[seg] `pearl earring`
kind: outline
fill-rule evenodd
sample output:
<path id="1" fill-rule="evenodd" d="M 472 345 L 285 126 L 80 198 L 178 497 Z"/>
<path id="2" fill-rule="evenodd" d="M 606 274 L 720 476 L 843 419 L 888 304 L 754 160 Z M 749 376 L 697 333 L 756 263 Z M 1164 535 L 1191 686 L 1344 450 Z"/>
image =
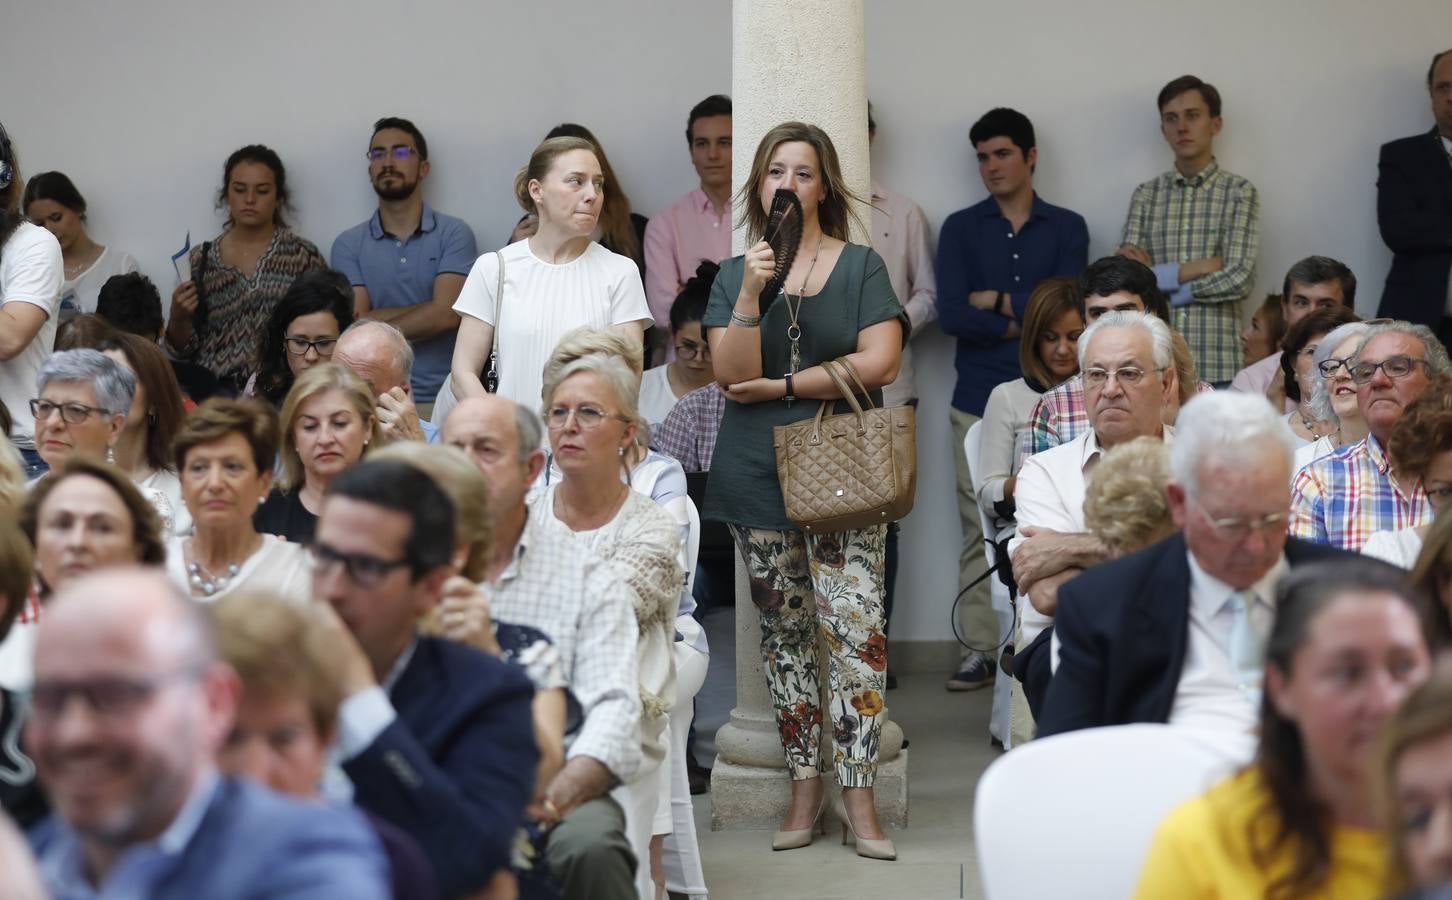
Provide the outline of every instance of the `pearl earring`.
<path id="1" fill-rule="evenodd" d="M 109 464 L 114 465 L 116 461 L 114 451 L 114 447 L 108 446 L 106 457 L 106 462 Z"/>

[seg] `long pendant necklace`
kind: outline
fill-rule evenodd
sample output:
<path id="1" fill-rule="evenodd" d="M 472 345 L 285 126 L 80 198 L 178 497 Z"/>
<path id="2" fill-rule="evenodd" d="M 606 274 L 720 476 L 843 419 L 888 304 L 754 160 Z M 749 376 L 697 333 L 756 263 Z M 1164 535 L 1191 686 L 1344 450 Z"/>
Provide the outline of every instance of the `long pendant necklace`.
<path id="1" fill-rule="evenodd" d="M 791 374 L 795 375 L 800 369 L 801 360 L 800 351 L 800 341 L 802 334 L 798 315 L 807 284 L 815 267 L 822 245 L 822 236 L 820 236 L 807 272 L 799 286 L 798 294 L 794 299 L 783 285 L 782 295 L 785 299 L 789 318 L 789 323 L 786 333 L 790 343 L 789 365 Z"/>

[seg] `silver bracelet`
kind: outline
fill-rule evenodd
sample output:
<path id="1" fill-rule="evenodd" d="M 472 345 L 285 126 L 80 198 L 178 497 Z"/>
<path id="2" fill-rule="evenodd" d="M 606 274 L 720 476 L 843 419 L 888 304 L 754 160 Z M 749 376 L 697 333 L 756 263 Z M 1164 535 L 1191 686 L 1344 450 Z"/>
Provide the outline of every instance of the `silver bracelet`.
<path id="1" fill-rule="evenodd" d="M 761 316 L 749 316 L 741 314 L 733 309 L 730 321 L 739 326 L 747 328 L 753 328 L 758 326 L 761 320 Z"/>

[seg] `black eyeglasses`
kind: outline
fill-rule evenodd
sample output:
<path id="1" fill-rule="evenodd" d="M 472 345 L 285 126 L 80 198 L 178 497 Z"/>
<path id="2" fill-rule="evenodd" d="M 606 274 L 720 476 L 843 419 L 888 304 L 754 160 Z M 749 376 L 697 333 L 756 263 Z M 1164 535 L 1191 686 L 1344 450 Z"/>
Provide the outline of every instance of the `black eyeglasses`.
<path id="1" fill-rule="evenodd" d="M 404 145 L 396 145 L 390 148 L 377 147 L 371 148 L 366 152 L 366 158 L 373 162 L 382 161 L 385 157 L 391 155 L 396 161 L 404 161 L 417 152 L 414 148 Z"/>
<path id="2" fill-rule="evenodd" d="M 409 559 L 386 560 L 369 554 L 345 553 L 322 543 L 315 542 L 306 548 L 307 558 L 314 573 L 320 575 L 326 574 L 334 563 L 342 563 L 351 581 L 358 586 L 367 589 L 375 588 L 387 574 L 394 569 L 410 565 Z"/>
<path id="3" fill-rule="evenodd" d="M 79 696 L 91 712 L 99 718 L 112 722 L 119 721 L 132 714 L 161 687 L 170 681 L 191 680 L 201 677 L 204 667 L 192 666 L 171 672 L 136 678 L 102 678 L 72 681 L 45 681 L 34 684 L 31 696 L 31 719 L 45 723 L 59 719 L 73 696 Z"/>
<path id="4" fill-rule="evenodd" d="M 92 414 L 110 415 L 111 411 L 103 408 L 90 406 L 78 403 L 57 404 L 47 400 L 33 399 L 29 401 L 30 409 L 35 419 L 41 421 L 48 420 L 53 412 L 59 411 L 64 421 L 70 424 L 82 424 Z"/>
<path id="5" fill-rule="evenodd" d="M 1363 362 L 1350 366 L 1351 377 L 1356 384 L 1361 385 L 1369 383 L 1379 368 L 1390 379 L 1400 379 L 1409 376 L 1417 364 L 1427 365 L 1426 360 L 1414 358 L 1403 355 L 1394 355 L 1380 362 Z"/>
<path id="6" fill-rule="evenodd" d="M 675 352 L 678 357 L 685 360 L 710 359 L 710 353 L 709 346 L 704 344 L 699 344 L 687 341 L 675 345 Z"/>
<path id="7" fill-rule="evenodd" d="M 288 352 L 292 355 L 301 357 L 306 355 L 309 350 L 314 350 L 321 358 L 332 358 L 337 339 L 331 338 L 316 340 L 310 340 L 306 338 L 289 336 L 284 339 Z"/>
<path id="8" fill-rule="evenodd" d="M 1321 362 L 1318 366 L 1320 374 L 1325 378 L 1333 378 L 1343 366 L 1350 370 L 1353 357 L 1347 357 L 1345 358 L 1329 358 Z"/>

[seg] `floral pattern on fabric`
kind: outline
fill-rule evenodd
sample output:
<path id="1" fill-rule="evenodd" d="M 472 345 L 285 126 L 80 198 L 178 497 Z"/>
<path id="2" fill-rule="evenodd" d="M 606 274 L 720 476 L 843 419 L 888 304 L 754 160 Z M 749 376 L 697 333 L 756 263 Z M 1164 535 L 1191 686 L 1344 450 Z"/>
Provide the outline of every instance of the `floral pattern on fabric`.
<path id="1" fill-rule="evenodd" d="M 823 721 L 831 722 L 832 762 L 839 781 L 844 787 L 870 787 L 874 782 L 883 721 L 887 644 L 884 632 L 884 563 L 886 528 L 881 526 L 855 531 L 811 536 L 799 532 L 731 526 L 732 535 L 747 565 L 751 597 L 761 616 L 763 659 L 782 744 L 793 780 L 818 776 Z M 820 708 L 820 678 L 817 647 L 819 638 L 827 649 L 830 709 Z"/>

